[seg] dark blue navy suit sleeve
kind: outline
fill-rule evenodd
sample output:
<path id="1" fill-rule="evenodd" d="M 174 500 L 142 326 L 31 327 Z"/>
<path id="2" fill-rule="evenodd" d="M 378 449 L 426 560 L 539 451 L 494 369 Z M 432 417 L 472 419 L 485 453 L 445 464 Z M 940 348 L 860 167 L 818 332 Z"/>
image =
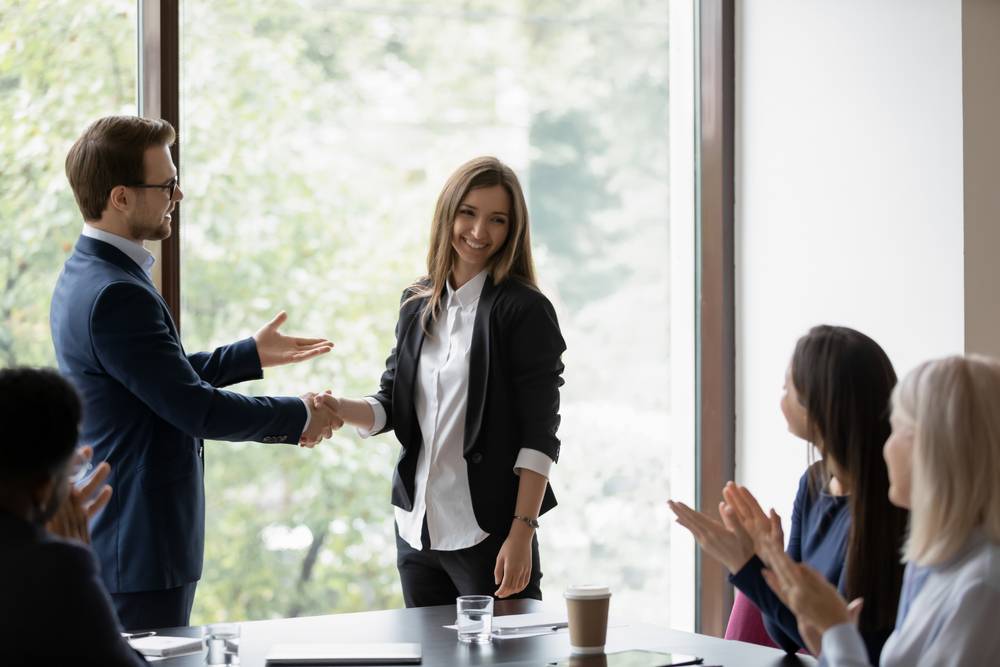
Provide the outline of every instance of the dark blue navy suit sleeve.
<path id="1" fill-rule="evenodd" d="M 730 577 L 730 581 L 753 602 L 761 611 L 765 628 L 773 640 L 785 651 L 793 653 L 804 647 L 804 643 L 799 633 L 795 616 L 780 600 L 767 584 L 761 572 L 765 564 L 755 555 L 740 571 Z M 793 506 L 787 552 L 794 561 L 801 562 L 802 504 L 804 500 L 803 494 L 807 492 L 807 476 L 803 476 Z"/>
<path id="2" fill-rule="evenodd" d="M 123 282 L 110 284 L 98 298 L 91 315 L 91 334 L 96 356 L 108 374 L 117 380 L 161 418 L 191 436 L 218 440 L 298 443 L 307 415 L 299 397 L 249 397 L 216 388 L 202 378 L 185 355 L 169 324 L 161 304 L 141 286 Z M 219 369 L 215 374 L 224 378 L 226 373 Z"/>
<path id="3" fill-rule="evenodd" d="M 212 352 L 201 352 L 188 355 L 187 358 L 192 367 L 202 380 L 215 387 L 225 387 L 242 382 L 263 378 L 263 372 L 254 339 L 250 337 L 231 344 L 219 347 Z"/>

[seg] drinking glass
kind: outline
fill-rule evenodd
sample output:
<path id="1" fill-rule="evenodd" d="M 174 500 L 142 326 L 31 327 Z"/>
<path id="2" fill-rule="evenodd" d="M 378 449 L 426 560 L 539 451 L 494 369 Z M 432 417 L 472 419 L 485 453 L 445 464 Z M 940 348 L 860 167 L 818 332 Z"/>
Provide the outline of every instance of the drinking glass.
<path id="1" fill-rule="evenodd" d="M 207 651 L 205 661 L 207 665 L 240 665 L 239 657 L 240 625 L 236 623 L 217 623 L 204 626 L 203 637 Z"/>
<path id="2" fill-rule="evenodd" d="M 458 641 L 465 643 L 489 643 L 491 639 L 493 609 L 494 599 L 490 596 L 474 595 L 472 596 L 460 596 L 456 599 L 457 617 L 456 623 L 457 627 Z"/>

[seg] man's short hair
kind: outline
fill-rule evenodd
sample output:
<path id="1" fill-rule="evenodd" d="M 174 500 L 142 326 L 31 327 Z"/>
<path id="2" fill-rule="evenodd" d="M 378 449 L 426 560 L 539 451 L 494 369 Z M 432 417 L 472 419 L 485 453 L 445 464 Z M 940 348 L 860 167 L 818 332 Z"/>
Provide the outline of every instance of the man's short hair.
<path id="1" fill-rule="evenodd" d="M 71 148 L 66 158 L 65 169 L 76 200 L 85 220 L 100 220 L 112 189 L 120 185 L 130 185 L 143 183 L 145 178 L 143 158 L 146 148 L 163 145 L 172 145 L 175 139 L 175 131 L 169 122 L 161 119 L 152 119 L 133 116 L 108 116 L 100 119 L 91 124 Z"/>
<path id="2" fill-rule="evenodd" d="M 55 473 L 66 463 L 76 448 L 82 413 L 81 401 L 72 385 L 55 370 L 43 368 L 14 367 L 0 370 L 0 424 L 3 424 L 4 434 L 0 441 L 0 480 L 24 480 L 35 475 Z"/>

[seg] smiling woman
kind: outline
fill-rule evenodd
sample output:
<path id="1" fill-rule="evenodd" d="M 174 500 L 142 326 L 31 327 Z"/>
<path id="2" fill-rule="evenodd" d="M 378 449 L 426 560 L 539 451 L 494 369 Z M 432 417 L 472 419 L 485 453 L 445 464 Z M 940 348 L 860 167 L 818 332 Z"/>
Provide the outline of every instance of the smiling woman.
<path id="1" fill-rule="evenodd" d="M 672 189 L 671 148 L 689 146 L 690 127 L 671 132 L 671 113 L 687 88 L 670 79 L 672 63 L 684 74 L 695 70 L 671 52 L 670 34 L 692 32 L 693 20 L 670 22 L 674 2 L 593 0 L 514 3 L 486 0 L 472 10 L 446 0 L 391 2 L 368 8 L 318 0 L 251 4 L 184 0 L 180 13 L 182 174 L 186 194 L 181 235 L 182 315 L 186 345 L 209 345 L 242 326 L 246 332 L 281 308 L 304 329 L 337 342 L 334 351 L 305 367 L 280 369 L 253 390 L 263 393 L 319 384 L 348 397 L 371 392 L 393 342 L 402 288 L 427 271 L 428 232 L 436 197 L 454 169 L 475 155 L 494 155 L 518 172 L 524 201 L 511 194 L 502 251 L 511 247 L 530 208 L 532 278 L 550 300 L 568 345 L 558 436 L 568 446 L 552 474 L 560 505 L 542 518 L 543 596 L 552 600 L 574 579 L 598 577 L 614 588 L 616 604 L 633 616 L 686 625 L 694 610 L 690 549 L 671 550 L 664 498 L 679 485 L 693 487 L 693 325 L 688 324 L 693 281 L 693 232 L 671 226 L 670 206 L 693 201 L 692 188 Z M 199 622 L 392 607 L 403 602 L 396 568 L 392 476 L 401 445 L 390 435 L 362 440 L 353 429 L 342 429 L 330 443 L 295 461 L 263 449 L 206 446 L 206 481 L 209 523 L 205 571 L 193 618 Z M 492 253 L 502 206 L 467 200 L 471 233 L 456 240 L 472 264 L 459 289 L 473 285 L 477 252 Z M 300 549 L 265 550 L 261 535 L 272 527 L 307 528 L 312 540 Z M 450 232 L 462 199 L 450 199 L 441 259 L 459 255 Z M 679 179 L 695 172 L 692 165 L 680 164 Z M 473 200 L 490 188 L 470 190 Z"/>

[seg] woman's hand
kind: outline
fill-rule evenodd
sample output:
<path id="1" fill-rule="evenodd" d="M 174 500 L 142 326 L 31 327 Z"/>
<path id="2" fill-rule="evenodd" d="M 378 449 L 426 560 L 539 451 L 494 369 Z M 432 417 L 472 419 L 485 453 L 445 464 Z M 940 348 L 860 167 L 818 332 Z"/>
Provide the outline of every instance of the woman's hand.
<path id="1" fill-rule="evenodd" d="M 764 562 L 768 564 L 764 553 L 773 549 L 784 553 L 784 537 L 780 518 L 773 508 L 766 516 L 759 503 L 749 490 L 730 481 L 726 485 L 723 490 L 723 495 L 727 504 L 732 508 L 735 518 L 749 535 L 754 545 L 754 549 Z"/>
<path id="2" fill-rule="evenodd" d="M 849 622 L 857 622 L 862 606 L 862 599 L 856 599 L 849 605 L 842 598 L 836 588 L 814 569 L 804 564 L 795 562 L 781 549 L 768 545 L 763 556 L 770 568 L 763 570 L 765 580 L 778 597 L 796 616 L 800 634 L 813 654 L 818 655 L 823 633 L 833 626 Z"/>
<path id="3" fill-rule="evenodd" d="M 709 555 L 720 562 L 733 574 L 739 572 L 753 556 L 754 546 L 752 539 L 736 518 L 734 510 L 724 502 L 720 502 L 719 507 L 721 521 L 692 509 L 683 503 L 670 500 L 667 504 L 677 517 L 677 521 L 691 532 L 701 548 Z"/>
<path id="4" fill-rule="evenodd" d="M 532 566 L 531 549 L 532 538 L 534 529 L 519 520 L 514 520 L 511 529 L 498 554 L 494 570 L 495 582 L 499 587 L 494 595 L 499 598 L 504 598 L 521 592 L 526 588 L 530 580 Z"/>

